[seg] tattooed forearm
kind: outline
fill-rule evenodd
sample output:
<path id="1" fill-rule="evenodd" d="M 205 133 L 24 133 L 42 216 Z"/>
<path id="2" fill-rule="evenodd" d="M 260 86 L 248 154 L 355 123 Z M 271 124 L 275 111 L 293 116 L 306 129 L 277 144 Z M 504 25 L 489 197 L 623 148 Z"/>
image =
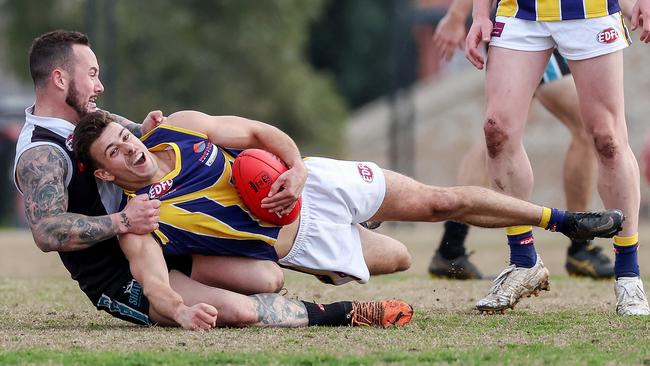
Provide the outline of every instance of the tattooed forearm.
<path id="1" fill-rule="evenodd" d="M 121 222 L 127 229 L 132 227 L 131 226 L 131 225 L 128 217 L 126 213 L 122 212 L 120 214 Z"/>
<path id="2" fill-rule="evenodd" d="M 39 223 L 31 227 L 38 246 L 44 251 L 70 251 L 83 249 L 91 246 L 96 243 L 112 237 L 116 235 L 116 231 L 109 216 L 104 216 L 92 217 L 70 213 L 66 213 L 53 217 L 49 217 L 44 219 Z"/>
<path id="3" fill-rule="evenodd" d="M 65 179 L 67 172 L 67 165 L 65 159 L 59 150 L 51 146 L 38 146 L 23 153 L 18 163 L 16 171 L 18 182 L 24 194 L 26 216 L 36 243 L 42 251 L 67 251 L 83 249 L 101 241 L 116 235 L 117 230 L 109 216 L 91 217 L 66 212 L 68 203 Z"/>
<path id="4" fill-rule="evenodd" d="M 256 294 L 249 297 L 255 302 L 258 320 L 254 325 L 259 326 L 268 326 L 299 327 L 308 325 L 308 320 L 307 311 L 303 303 L 299 300 L 289 299 L 277 294 Z"/>
<path id="5" fill-rule="evenodd" d="M 121 116 L 114 114 L 111 113 L 111 118 L 113 118 L 117 123 L 121 125 L 127 129 L 134 135 L 137 137 L 141 137 L 142 135 L 141 125 L 137 123 L 131 121 Z"/>

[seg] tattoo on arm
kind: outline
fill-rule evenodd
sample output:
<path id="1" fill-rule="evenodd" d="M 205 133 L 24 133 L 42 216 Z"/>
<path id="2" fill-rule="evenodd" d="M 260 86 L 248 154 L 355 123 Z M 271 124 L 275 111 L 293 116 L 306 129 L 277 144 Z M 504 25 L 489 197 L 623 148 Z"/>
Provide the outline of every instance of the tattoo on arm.
<path id="1" fill-rule="evenodd" d="M 136 123 L 131 121 L 124 117 L 114 114 L 110 113 L 112 119 L 113 118 L 116 122 L 124 127 L 130 131 L 134 136 L 138 137 L 142 137 L 142 135 L 141 124 Z"/>
<path id="2" fill-rule="evenodd" d="M 278 326 L 291 327 L 304 326 L 308 324 L 308 316 L 307 311 L 304 305 L 301 301 L 293 299 L 288 299 L 278 294 L 258 294 L 249 296 L 255 303 L 258 319 L 256 326 Z"/>
<path id="3" fill-rule="evenodd" d="M 127 228 L 130 228 L 131 226 L 130 222 L 126 213 L 122 212 L 120 214 L 121 219 L 121 223 Z"/>
<path id="4" fill-rule="evenodd" d="M 38 146 L 23 153 L 17 165 L 16 173 L 18 182 L 24 194 L 26 216 L 36 243 L 42 251 L 66 251 L 83 249 L 117 234 L 117 230 L 109 216 L 91 217 L 67 212 L 68 198 L 65 180 L 67 173 L 67 163 L 62 153 L 57 149 L 51 146 Z"/>

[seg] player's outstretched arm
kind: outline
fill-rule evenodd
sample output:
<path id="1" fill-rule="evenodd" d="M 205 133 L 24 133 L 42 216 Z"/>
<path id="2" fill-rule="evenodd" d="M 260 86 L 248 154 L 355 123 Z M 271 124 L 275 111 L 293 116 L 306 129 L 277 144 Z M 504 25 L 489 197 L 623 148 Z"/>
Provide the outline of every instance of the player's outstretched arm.
<path id="1" fill-rule="evenodd" d="M 144 293 L 153 308 L 161 315 L 167 318 L 172 319 L 185 329 L 196 330 L 206 330 L 216 326 L 217 316 L 217 310 L 211 305 L 200 303 L 190 307 L 185 305 L 181 296 L 172 289 L 169 283 L 169 274 L 160 248 L 151 235 L 124 234 L 119 237 L 120 246 L 129 260 L 131 271 L 135 279 L 142 285 Z"/>
<path id="2" fill-rule="evenodd" d="M 281 214 L 285 214 L 291 211 L 296 201 L 300 196 L 306 180 L 307 172 L 298 148 L 294 141 L 286 134 L 277 128 L 268 124 L 257 121 L 235 116 L 211 116 L 197 111 L 181 111 L 168 116 L 164 123 L 185 128 L 206 134 L 211 142 L 217 145 L 232 148 L 258 148 L 266 150 L 274 154 L 287 164 L 289 170 L 281 175 L 272 186 L 268 197 L 262 201 L 262 207 Z"/>
<path id="3" fill-rule="evenodd" d="M 151 232 L 158 221 L 158 214 L 155 202 L 140 201 L 131 203 L 121 212 L 110 215 L 93 217 L 67 212 L 68 196 L 65 180 L 68 173 L 67 161 L 57 148 L 48 145 L 34 147 L 24 152 L 19 159 L 16 169 L 17 181 L 24 195 L 26 216 L 36 244 L 43 251 L 72 251 L 84 249 L 121 233 L 132 232 Z"/>
<path id="4" fill-rule="evenodd" d="M 441 19 L 436 27 L 433 37 L 433 41 L 441 58 L 443 58 L 448 61 L 452 58 L 456 49 L 464 47 L 464 43 L 467 31 L 465 25 L 465 20 L 470 13 L 472 6 L 472 0 L 453 0 L 448 9 L 444 17 Z"/>

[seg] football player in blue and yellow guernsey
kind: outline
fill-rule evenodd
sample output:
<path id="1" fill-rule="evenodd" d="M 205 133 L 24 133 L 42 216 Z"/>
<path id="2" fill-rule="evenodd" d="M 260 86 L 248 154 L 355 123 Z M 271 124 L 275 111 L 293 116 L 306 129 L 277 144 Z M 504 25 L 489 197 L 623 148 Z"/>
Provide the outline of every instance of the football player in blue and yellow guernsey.
<path id="1" fill-rule="evenodd" d="M 113 182 L 124 189 L 127 195 L 146 194 L 161 201 L 160 226 L 153 235 L 122 235 L 120 245 L 129 259 L 134 275 L 147 291 L 151 269 L 143 267 L 163 260 L 160 248 L 167 253 L 239 256 L 276 261 L 284 266 L 317 275 L 323 281 L 339 285 L 353 280 L 365 284 L 371 274 L 383 274 L 408 269 L 412 260 L 404 244 L 390 237 L 363 228 L 358 224 L 365 221 L 414 221 L 433 222 L 450 219 L 484 227 L 500 227 L 516 225 L 534 225 L 577 238 L 611 237 L 619 231 L 624 218 L 619 210 L 584 213 L 577 213 L 547 208 L 500 194 L 482 187 L 432 187 L 391 171 L 382 169 L 372 162 L 357 162 L 318 158 L 302 159 L 298 149 L 289 136 L 270 125 L 235 116 L 210 116 L 199 112 L 185 111 L 172 114 L 157 128 L 139 140 L 102 112 L 90 113 L 81 120 L 75 130 L 75 154 L 97 178 Z M 298 197 L 303 197 L 299 220 L 282 228 L 259 220 L 245 208 L 231 181 L 231 164 L 237 153 L 222 146 L 238 149 L 253 147 L 269 151 L 284 161 L 289 169 L 274 182 L 268 197 L 262 201 L 262 206 L 281 215 L 291 210 Z"/>

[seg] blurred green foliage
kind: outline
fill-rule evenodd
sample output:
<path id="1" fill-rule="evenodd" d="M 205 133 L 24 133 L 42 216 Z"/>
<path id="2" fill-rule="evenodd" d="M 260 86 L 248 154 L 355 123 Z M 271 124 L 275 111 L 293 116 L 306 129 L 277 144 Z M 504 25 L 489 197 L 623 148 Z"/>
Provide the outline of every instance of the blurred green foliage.
<path id="1" fill-rule="evenodd" d="M 4 18 L 10 51 L 10 63 L 20 76 L 29 79 L 26 57 L 31 40 L 40 34 L 53 29 L 75 29 L 89 33 L 100 62 L 102 78 L 106 88 L 101 107 L 135 120 L 141 120 L 149 110 L 160 109 L 167 113 L 183 109 L 196 109 L 212 114 L 233 114 L 261 120 L 276 125 L 294 138 L 305 154 L 338 154 L 341 148 L 342 125 L 348 115 L 342 97 L 336 93 L 333 80 L 326 75 L 315 71 L 307 61 L 306 50 L 310 25 L 323 12 L 324 0 L 212 0 L 159 1 L 151 0 L 0 0 L 0 10 Z"/>
<path id="2" fill-rule="evenodd" d="M 324 15 L 312 24 L 311 41 L 309 45 L 309 53 L 312 64 L 319 69 L 327 70 L 335 76 L 338 88 L 345 98 L 349 106 L 356 107 L 390 92 L 391 80 L 391 39 L 395 20 L 393 0 L 334 0 L 327 3 Z"/>

